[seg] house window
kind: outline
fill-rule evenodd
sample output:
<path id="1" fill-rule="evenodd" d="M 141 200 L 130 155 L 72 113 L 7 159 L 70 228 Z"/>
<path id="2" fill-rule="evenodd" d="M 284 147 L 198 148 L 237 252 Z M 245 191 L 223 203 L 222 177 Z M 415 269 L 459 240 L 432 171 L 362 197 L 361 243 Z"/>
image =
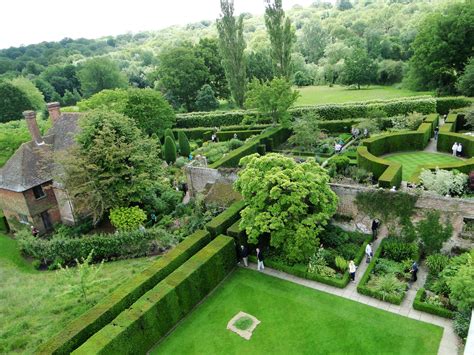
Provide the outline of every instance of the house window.
<path id="1" fill-rule="evenodd" d="M 29 224 L 28 216 L 23 214 L 20 214 L 18 215 L 20 223 L 27 224 Z"/>
<path id="2" fill-rule="evenodd" d="M 42 185 L 38 185 L 38 186 L 33 187 L 33 192 L 36 199 L 39 199 L 45 196 L 45 193 L 41 186 Z"/>

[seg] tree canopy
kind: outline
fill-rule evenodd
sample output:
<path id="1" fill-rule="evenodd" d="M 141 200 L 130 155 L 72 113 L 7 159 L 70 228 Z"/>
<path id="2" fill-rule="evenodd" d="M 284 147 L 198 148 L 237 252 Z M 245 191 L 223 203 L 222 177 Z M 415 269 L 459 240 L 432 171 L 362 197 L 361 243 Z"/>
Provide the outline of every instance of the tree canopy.
<path id="1" fill-rule="evenodd" d="M 127 81 L 125 76 L 120 70 L 115 62 L 108 58 L 94 58 L 89 60 L 82 64 L 77 74 L 81 84 L 81 89 L 85 97 L 88 97 L 105 89 L 123 88 L 127 87 Z"/>
<path id="2" fill-rule="evenodd" d="M 338 198 L 329 186 L 329 177 L 326 171 L 322 168 L 311 158 L 299 165 L 294 159 L 273 153 L 260 157 L 256 154 L 244 157 L 241 161 L 245 168 L 239 172 L 239 177 L 234 186 L 242 195 L 247 205 L 241 213 L 242 218 L 240 226 L 245 229 L 250 243 L 258 244 L 260 239 L 266 235 L 270 235 L 270 245 L 281 251 L 286 258 L 292 262 L 303 261 L 313 254 L 318 244 L 318 236 L 336 211 Z"/>
<path id="3" fill-rule="evenodd" d="M 33 105 L 26 94 L 15 86 L 10 83 L 4 82 L 0 82 L 0 122 L 6 122 L 12 120 L 23 119 L 22 112 L 24 111 L 33 109 Z"/>

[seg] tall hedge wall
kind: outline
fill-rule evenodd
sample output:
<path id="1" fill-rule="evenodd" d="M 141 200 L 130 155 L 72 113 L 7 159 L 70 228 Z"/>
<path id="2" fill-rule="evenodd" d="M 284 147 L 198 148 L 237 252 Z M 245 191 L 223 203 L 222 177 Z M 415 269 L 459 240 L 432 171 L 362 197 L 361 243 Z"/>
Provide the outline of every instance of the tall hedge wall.
<path id="1" fill-rule="evenodd" d="M 94 307 L 68 324 L 63 330 L 38 348 L 37 353 L 42 354 L 68 354 L 85 342 L 85 341 L 109 323 L 119 314 L 130 306 L 158 283 L 174 271 L 201 249 L 210 242 L 211 236 L 209 232 L 201 230 L 189 236 L 177 246 L 155 262 L 147 269 L 132 278 L 109 295 L 103 299 Z"/>
<path id="2" fill-rule="evenodd" d="M 378 156 L 394 152 L 403 151 L 408 151 L 423 150 L 425 146 L 423 140 L 424 134 L 416 131 L 410 131 L 408 132 L 392 133 L 367 139 L 363 141 L 363 145 L 367 147 L 369 152 L 376 156 Z"/>
<path id="3" fill-rule="evenodd" d="M 206 224 L 206 229 L 208 230 L 212 237 L 215 237 L 226 232 L 228 228 L 238 220 L 240 219 L 240 212 L 245 206 L 245 201 L 237 201 L 228 208 L 223 212 L 214 218 Z"/>
<path id="4" fill-rule="evenodd" d="M 429 97 L 409 97 L 392 100 L 377 100 L 362 102 L 306 106 L 300 106 L 290 109 L 290 113 L 294 119 L 302 116 L 306 114 L 317 115 L 324 121 L 351 119 L 355 119 L 368 117 L 373 110 L 379 110 L 384 112 L 387 117 L 402 115 L 413 112 L 428 114 L 436 112 L 436 99 Z M 177 114 L 177 128 L 204 127 L 216 127 L 241 124 L 245 116 L 256 118 L 257 112 L 250 110 L 242 110 L 240 111 L 230 111 L 198 112 L 182 114 Z M 446 107 L 450 104 L 446 102 Z M 259 122 L 262 123 L 270 123 L 268 122 Z"/>
<path id="5" fill-rule="evenodd" d="M 203 299 L 211 291 L 215 288 L 234 267 L 236 263 L 236 259 L 233 239 L 226 236 L 219 236 L 180 267 L 144 295 L 129 308 L 124 311 L 109 324 L 93 336 L 72 354 L 145 354 Z"/>
<path id="6" fill-rule="evenodd" d="M 400 163 L 391 162 L 381 158 L 379 158 L 369 152 L 366 146 L 361 146 L 357 148 L 357 158 L 359 167 L 364 169 L 373 173 L 374 177 L 378 180 L 380 186 L 386 188 L 390 188 L 394 186 L 398 187 L 401 185 L 402 177 L 402 167 Z"/>
<path id="7" fill-rule="evenodd" d="M 455 142 L 462 144 L 463 148 L 462 152 L 462 156 L 470 158 L 474 156 L 474 137 L 463 134 L 454 133 L 450 132 L 440 132 L 438 137 L 437 146 L 437 150 L 440 151 L 450 153 L 452 152 L 452 147 Z"/>
<path id="8" fill-rule="evenodd" d="M 471 105 L 472 101 L 469 98 L 465 97 L 438 97 L 440 98 L 436 98 L 436 109 L 437 113 L 444 115 L 444 114 L 448 114 L 449 111 L 454 109 L 466 107 Z"/>

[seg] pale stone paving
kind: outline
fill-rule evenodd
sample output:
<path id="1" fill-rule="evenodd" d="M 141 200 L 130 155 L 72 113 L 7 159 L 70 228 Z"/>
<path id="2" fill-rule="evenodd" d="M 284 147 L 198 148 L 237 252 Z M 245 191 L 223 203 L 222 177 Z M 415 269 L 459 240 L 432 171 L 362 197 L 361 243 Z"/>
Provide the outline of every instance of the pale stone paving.
<path id="1" fill-rule="evenodd" d="M 314 281 L 301 278 L 276 270 L 266 267 L 263 273 L 272 276 L 299 284 L 307 287 L 339 296 L 367 305 L 414 319 L 437 325 L 444 329 L 443 334 L 438 352 L 438 355 L 456 355 L 458 352 L 459 339 L 454 331 L 452 320 L 433 315 L 413 309 L 412 304 L 418 289 L 423 286 L 427 275 L 426 269 L 422 266 L 419 269 L 417 282 L 412 283 L 401 305 L 396 305 L 357 293 L 357 283 L 366 271 L 368 265 L 364 257 L 356 272 L 356 283 L 351 282 L 343 289 L 324 284 Z M 378 248 L 382 239 L 387 236 L 387 230 L 383 227 L 378 238 L 372 245 L 373 253 Z M 255 263 L 249 263 L 250 267 L 256 268 Z"/>

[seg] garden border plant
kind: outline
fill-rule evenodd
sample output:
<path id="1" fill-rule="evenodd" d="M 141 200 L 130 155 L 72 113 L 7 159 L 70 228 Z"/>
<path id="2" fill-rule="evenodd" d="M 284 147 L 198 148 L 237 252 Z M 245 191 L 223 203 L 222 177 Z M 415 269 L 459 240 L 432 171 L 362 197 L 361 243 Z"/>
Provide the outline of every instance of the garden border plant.
<path id="1" fill-rule="evenodd" d="M 445 308 L 433 305 L 428 303 L 424 301 L 426 296 L 426 290 L 422 287 L 417 291 L 416 296 L 413 302 L 413 308 L 420 311 L 432 314 L 438 316 L 450 319 L 454 318 L 454 312 Z"/>

